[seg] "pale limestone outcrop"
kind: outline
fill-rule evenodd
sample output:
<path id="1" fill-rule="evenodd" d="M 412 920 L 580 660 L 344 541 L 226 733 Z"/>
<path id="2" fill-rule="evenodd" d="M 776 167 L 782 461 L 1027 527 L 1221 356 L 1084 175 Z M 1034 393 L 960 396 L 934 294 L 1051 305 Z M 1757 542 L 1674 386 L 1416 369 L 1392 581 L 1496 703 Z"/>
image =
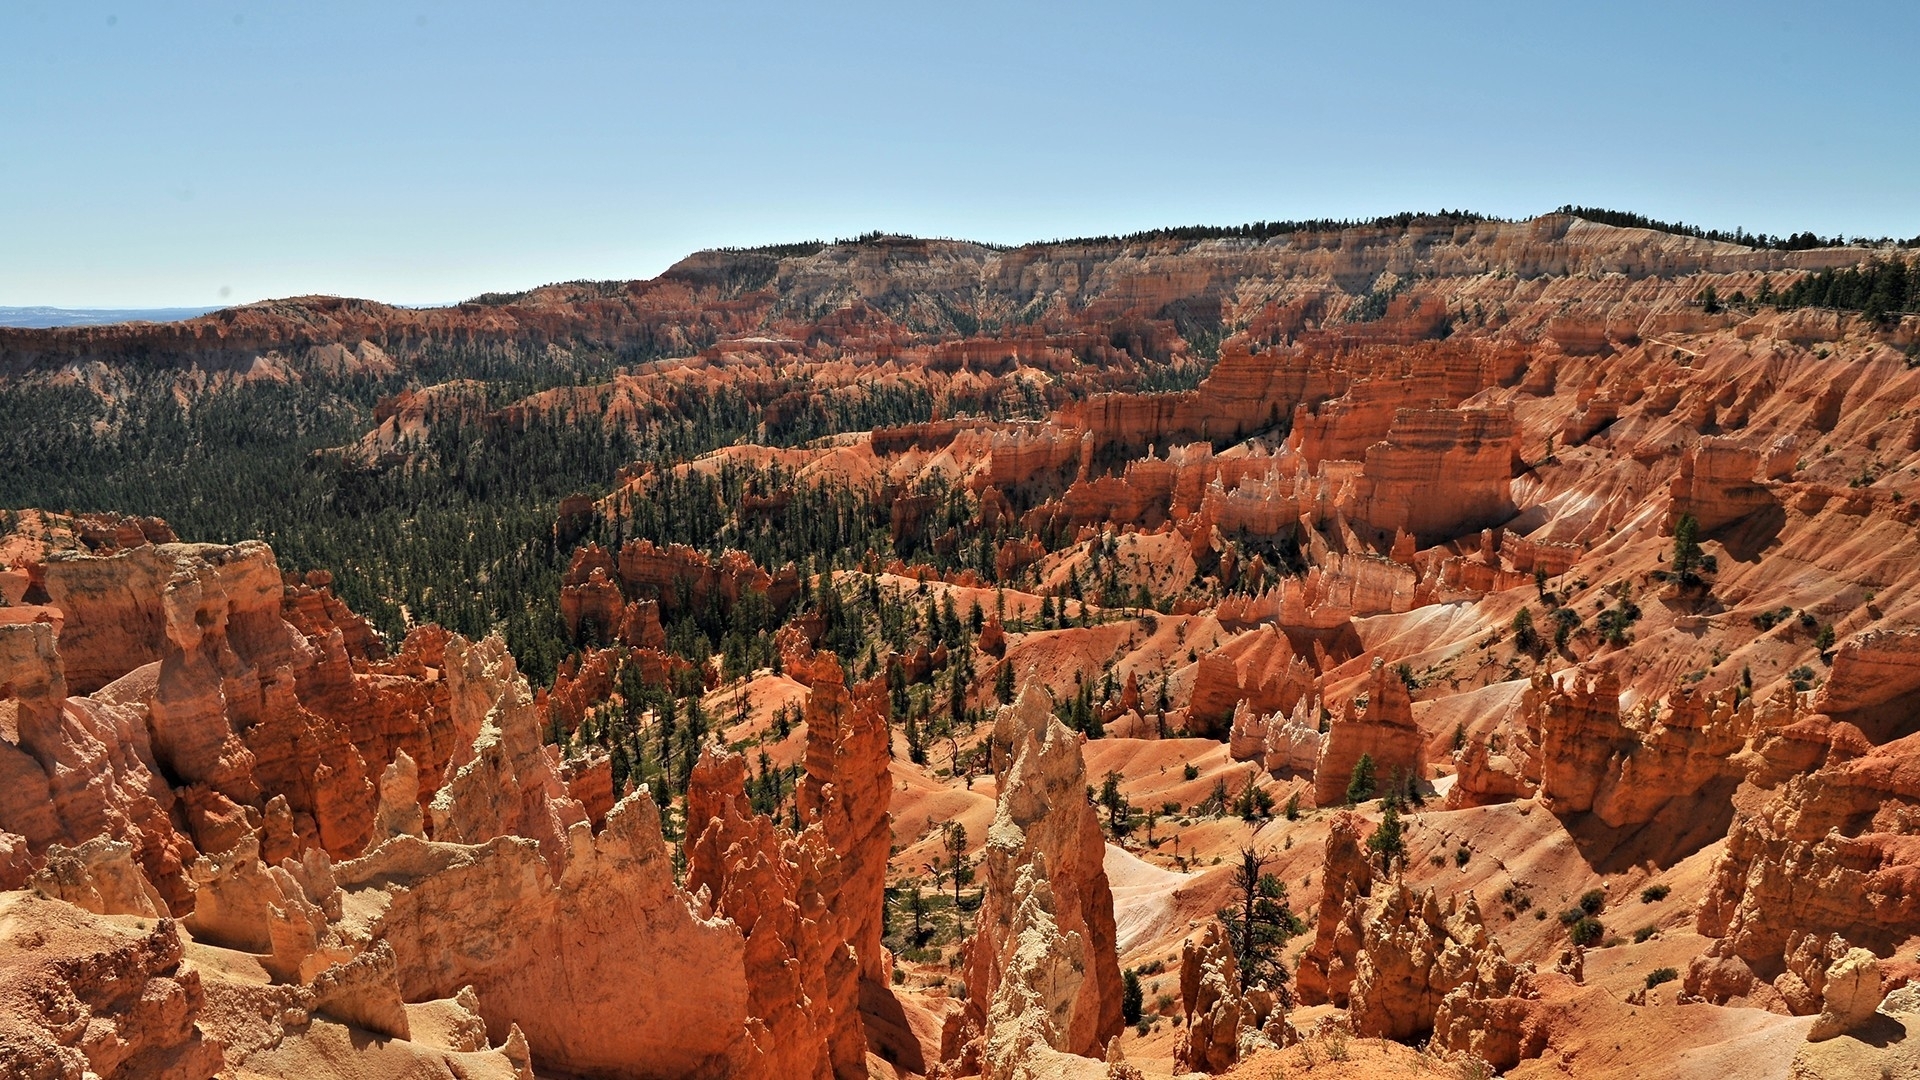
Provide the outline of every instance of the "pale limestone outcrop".
<path id="1" fill-rule="evenodd" d="M 483 1025 L 456 1000 L 406 1006 L 400 1002 L 391 950 L 379 943 L 303 980 L 263 984 L 230 964 L 187 952 L 172 920 L 162 920 L 150 931 L 126 921 L 98 918 L 73 905 L 24 893 L 0 897 L 0 1072 L 10 1078 L 149 1077 L 184 1080 L 233 1075 L 291 1080 L 374 1076 L 465 1077 L 469 1080 L 534 1080 L 524 1040 L 514 1031 L 503 1049 L 489 1050 Z M 411 1022 L 415 1015 L 428 1018 L 425 1031 Z"/>
<path id="2" fill-rule="evenodd" d="M 341 856 L 360 853 L 373 834 L 379 774 L 398 753 L 408 753 L 429 790 L 440 782 L 453 742 L 438 673 L 448 635 L 434 627 L 419 632 L 391 659 L 369 627 L 326 591 L 327 575 L 283 576 L 266 546 L 163 543 L 92 553 L 76 550 L 30 551 L 29 572 L 43 580 L 52 620 L 0 625 L 0 684 L 18 737 L 0 748 L 0 829 L 26 838 L 30 861 L 43 858 L 48 847 L 105 836 L 131 843 L 141 869 L 176 914 L 190 910 L 194 889 L 184 870 L 198 852 L 225 852 L 257 829 L 263 858 L 271 864 L 311 845 Z"/>
<path id="3" fill-rule="evenodd" d="M 1235 760 L 1258 761 L 1268 772 L 1310 775 L 1317 765 L 1325 737 L 1318 729 L 1319 698 L 1303 694 L 1290 711 L 1279 710 L 1263 716 L 1247 701 L 1242 701 L 1235 709 L 1230 735 L 1230 756 Z"/>
<path id="4" fill-rule="evenodd" d="M 436 841 L 476 845 L 498 837 L 515 836 L 533 840 L 556 871 L 561 867 L 568 829 L 587 820 L 584 809 L 570 798 L 558 773 L 557 754 L 543 743 L 541 718 L 530 691 L 502 640 L 495 636 L 474 644 L 455 637 L 447 646 L 445 672 L 452 723 L 457 733 L 472 732 L 467 751 L 456 752 L 453 771 L 428 808 Z"/>
<path id="5" fill-rule="evenodd" d="M 163 918 L 169 913 L 165 901 L 135 862 L 133 844 L 99 835 L 71 849 L 56 845 L 48 849 L 44 866 L 30 879 L 31 887 L 96 914 L 125 914 Z"/>
<path id="6" fill-rule="evenodd" d="M 1003 934 L 996 959 L 999 977 L 986 1010 L 978 1054 L 979 1073 L 988 1080 L 1039 1080 L 1046 1077 L 1097 1076 L 1105 1072 L 1093 1059 L 1061 1049 L 1072 1042 L 1079 989 L 1085 985 L 1092 958 L 1085 937 L 1063 929 L 1053 916 L 1058 903 L 1046 874 L 1045 856 L 1038 854 L 1016 867 L 1007 911 L 999 927 Z M 969 959 L 979 952 L 978 938 Z"/>
<path id="7" fill-rule="evenodd" d="M 856 962 L 832 911 L 831 894 L 823 891 L 835 876 L 839 861 L 826 843 L 824 830 L 816 825 L 795 836 L 783 832 L 766 816 L 753 812 L 746 794 L 747 764 L 741 755 L 709 746 L 691 775 L 688 794 L 687 890 L 710 897 L 715 911 L 733 921 L 745 938 L 750 1039 L 755 1051 L 754 1069 L 761 1074 L 823 1080 L 837 1076 L 865 1076 L 866 1039 L 860 1017 Z"/>
<path id="8" fill-rule="evenodd" d="M 1104 869 L 1104 840 L 1086 793 L 1086 780 L 1077 737 L 1051 716 L 1042 689 L 1030 683 L 996 719 L 991 748 L 1000 795 L 982 859 L 986 894 L 967 956 L 968 1024 L 974 1034 L 976 1059 L 985 1076 L 1022 1076 L 1028 1059 L 1061 1053 L 1094 1058 L 1122 1025 L 1113 904 Z"/>
<path id="9" fill-rule="evenodd" d="M 1855 946 L 1888 955 L 1907 938 L 1920 916 L 1920 842 L 1911 824 L 1920 817 L 1920 734 L 1870 749 L 1850 725 L 1838 724 L 1821 768 L 1789 778 L 1757 812 L 1735 820 L 1696 918 L 1700 933 L 1721 939 L 1688 967 L 1686 992 L 1715 1002 L 1737 997 L 1776 995 L 1792 1013 L 1807 1014 L 1820 1009 L 1827 968 Z"/>
<path id="10" fill-rule="evenodd" d="M 425 817 L 419 802 L 420 789 L 418 768 L 413 759 L 403 751 L 398 752 L 382 774 L 379 786 L 380 800 L 374 823 L 373 846 L 395 836 L 406 835 L 421 837 L 425 835 Z"/>
<path id="11" fill-rule="evenodd" d="M 272 949 L 270 908 L 280 903 L 285 894 L 259 856 L 259 837 L 249 833 L 232 849 L 217 855 L 199 857 L 189 869 L 189 876 L 194 885 L 194 905 L 184 924 L 196 939 L 247 952 L 266 953 Z"/>
<path id="12" fill-rule="evenodd" d="M 0 972 L 0 1073 L 19 1080 L 53 1080 L 74 1077 L 154 1076 L 180 1080 L 207 1080 L 223 1068 L 220 1045 L 204 1036 L 197 1024 L 205 1000 L 199 973 L 182 963 L 183 947 L 172 920 L 162 919 L 147 931 L 106 921 L 60 901 L 19 892 L 0 894 Z"/>
<path id="13" fill-rule="evenodd" d="M 1855 948 L 1850 950 L 1826 970 L 1822 994 L 1823 1008 L 1806 1036 L 1810 1042 L 1825 1040 L 1857 1029 L 1873 1017 L 1882 999 L 1882 990 L 1877 958 L 1868 950 Z"/>
<path id="14" fill-rule="evenodd" d="M 1228 739 L 1230 758 L 1236 761 L 1264 760 L 1266 753 L 1266 720 L 1257 710 L 1250 707 L 1247 701 L 1241 700 L 1235 708 L 1231 720 Z"/>
<path id="15" fill-rule="evenodd" d="M 406 1039 L 410 1037 L 409 1019 L 400 995 L 395 955 L 389 942 L 379 941 L 347 960 L 334 964 L 314 976 L 311 983 L 312 1009 L 387 1038 Z"/>
<path id="16" fill-rule="evenodd" d="M 355 932 L 393 947 L 403 1000 L 448 998 L 470 985 L 493 1038 L 505 1041 L 514 1025 L 523 1031 L 535 1062 L 575 1074 L 710 1077 L 730 1075 L 746 1053 L 747 996 L 743 944 L 738 930 L 721 917 L 702 917 L 674 883 L 672 866 L 651 799 L 643 788 L 616 805 L 599 837 L 584 822 L 571 829 L 565 868 L 556 880 L 533 840 L 503 835 L 477 845 L 455 845 L 399 836 L 364 857 L 333 868 L 350 910 L 373 908 L 378 912 Z M 633 1016 L 648 1016 L 647 1025 L 630 1023 Z"/>

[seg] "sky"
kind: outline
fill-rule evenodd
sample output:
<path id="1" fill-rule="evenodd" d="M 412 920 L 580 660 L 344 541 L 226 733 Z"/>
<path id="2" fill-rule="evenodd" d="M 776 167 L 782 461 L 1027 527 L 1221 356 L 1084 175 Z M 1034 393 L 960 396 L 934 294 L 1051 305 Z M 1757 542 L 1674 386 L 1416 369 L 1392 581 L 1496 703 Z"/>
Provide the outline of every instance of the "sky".
<path id="1" fill-rule="evenodd" d="M 1910 237 L 1920 233 L 1920 83 L 1913 77 L 1920 4 L 1897 2 L 1326 3 L 742 3 L 452 2 L 202 3 L 5 0 L 0 5 L 0 305 L 95 307 L 205 306 L 321 292 L 424 305 L 562 280 L 648 278 L 699 248 L 852 236 L 872 229 L 1010 243 L 1174 225 L 1382 214 L 1449 207 L 1523 218 L 1574 202 L 1731 230 Z"/>

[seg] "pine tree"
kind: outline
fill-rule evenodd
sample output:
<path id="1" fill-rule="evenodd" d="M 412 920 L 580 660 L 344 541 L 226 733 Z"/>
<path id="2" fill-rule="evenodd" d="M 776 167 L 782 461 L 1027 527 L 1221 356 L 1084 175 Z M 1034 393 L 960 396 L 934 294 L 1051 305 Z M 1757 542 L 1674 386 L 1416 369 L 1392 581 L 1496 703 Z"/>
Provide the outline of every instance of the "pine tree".
<path id="1" fill-rule="evenodd" d="M 956 909 L 960 908 L 960 891 L 963 885 L 970 883 L 973 877 L 973 870 L 966 857 L 968 838 L 964 825 L 958 821 L 948 823 L 944 831 L 943 843 L 949 859 L 955 892 L 954 896 Z"/>
<path id="2" fill-rule="evenodd" d="M 996 675 L 994 685 L 995 698 L 1003 704 L 1011 704 L 1015 694 L 1015 683 L 1013 666 L 1010 660 L 1003 663 Z"/>
<path id="3" fill-rule="evenodd" d="M 1540 638 L 1533 621 L 1530 608 L 1522 607 L 1516 613 L 1512 621 L 1511 627 L 1514 637 L 1514 645 L 1517 652 L 1534 654 L 1540 647 Z"/>
<path id="4" fill-rule="evenodd" d="M 1243 986 L 1263 985 L 1280 990 L 1289 976 L 1280 953 L 1286 942 L 1306 929 L 1297 915 L 1288 907 L 1286 884 L 1263 870 L 1267 860 L 1249 846 L 1241 850 L 1239 864 L 1233 868 L 1230 882 L 1236 904 L 1219 909 L 1216 913 L 1235 955 Z"/>
<path id="5" fill-rule="evenodd" d="M 1383 812 L 1381 822 L 1366 843 L 1370 851 L 1383 861 L 1385 871 L 1391 875 L 1395 862 L 1404 863 L 1406 852 L 1403 836 L 1403 827 L 1398 809 L 1392 805 L 1388 805 Z"/>
<path id="6" fill-rule="evenodd" d="M 1370 754 L 1363 753 L 1352 771 L 1346 793 L 1346 800 L 1349 805 L 1355 805 L 1372 799 L 1376 792 L 1375 766 Z"/>
<path id="7" fill-rule="evenodd" d="M 1104 777 L 1098 803 L 1108 812 L 1109 827 L 1117 838 L 1122 838 L 1130 833 L 1132 808 L 1129 802 L 1119 790 L 1119 786 L 1125 777 L 1117 771 L 1109 771 Z"/>

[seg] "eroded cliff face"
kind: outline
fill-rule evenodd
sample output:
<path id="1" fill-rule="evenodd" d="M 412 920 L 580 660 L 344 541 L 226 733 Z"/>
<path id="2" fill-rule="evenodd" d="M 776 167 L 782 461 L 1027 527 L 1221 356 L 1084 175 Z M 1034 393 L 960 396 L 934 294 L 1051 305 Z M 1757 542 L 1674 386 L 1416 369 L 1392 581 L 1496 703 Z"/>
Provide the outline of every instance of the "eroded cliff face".
<path id="1" fill-rule="evenodd" d="M 224 853 L 249 831 L 268 827 L 275 859 L 310 846 L 347 856 L 364 849 L 373 831 L 380 772 L 401 752 L 409 753 L 435 787 L 456 741 L 438 674 L 447 635 L 436 629 L 419 633 L 390 660 L 365 624 L 330 596 L 323 580 L 285 579 L 264 544 L 231 546 L 141 543 L 102 554 L 40 548 L 15 559 L 43 583 L 42 621 L 4 624 L 7 709 L 20 719 L 4 753 L 11 788 L 26 795 L 0 815 L 0 829 L 25 836 L 30 851 L 105 835 L 130 842 L 146 875 L 182 914 L 192 906 L 182 869 L 199 853 Z"/>
<path id="2" fill-rule="evenodd" d="M 1910 833 L 1920 799 L 1917 735 L 1869 749 L 1853 730 L 1834 732 L 1824 767 L 1788 779 L 1757 812 L 1735 823 L 1698 915 L 1699 930 L 1720 940 L 1687 970 L 1687 991 L 1710 999 L 1753 998 L 1804 1014 L 1818 1011 L 1827 966 L 1855 946 L 1886 957 L 1912 937 L 1920 894 L 1920 845 Z"/>
<path id="3" fill-rule="evenodd" d="M 174 329 L 0 336 L 0 368 L 116 394 L 115 356 L 146 346 L 188 398 L 248 378 L 310 382 L 415 364 L 428 344 L 502 342 L 676 355 L 499 406 L 462 383 L 408 389 L 342 454 L 371 468 L 428 466 L 412 449 L 438 424 L 653 423 L 690 388 L 738 395 L 768 427 L 879 387 L 939 402 L 938 420 L 624 469 L 613 493 L 560 506 L 561 618 L 577 653 L 545 694 L 527 688 L 503 646 L 423 628 L 390 650 L 314 576 L 288 578 L 259 545 L 179 545 L 158 522 L 37 516 L 0 539 L 0 878 L 111 927 L 173 915 L 187 931 L 184 964 L 147 963 L 149 984 L 205 971 L 205 1004 L 161 985 L 234 1065 L 282 1076 L 371 1032 L 421 1068 L 487 1074 L 855 1076 L 873 1070 L 1126 1076 L 1113 1042 L 1211 1070 L 1298 1036 L 1408 1039 L 1503 1068 L 1549 1051 L 1576 1076 L 1611 1059 L 1592 1034 L 1622 997 L 1671 1037 L 1739 1028 L 1759 1046 L 1791 1021 L 1709 1003 L 1832 1016 L 1842 1046 L 1871 996 L 1909 977 L 1916 880 L 1917 640 L 1914 323 L 1699 303 L 1861 254 L 1761 252 L 1556 218 L 1226 241 L 1072 245 L 1011 251 L 896 239 L 798 254 L 708 253 L 637 286 L 568 286 L 432 313 L 314 300 L 244 310 Z M 720 512 L 771 527 L 799 484 L 842 497 L 875 547 L 818 574 L 632 537 L 668 478 L 779 468 Z M 1345 1011 L 1321 1030 L 1290 1034 L 1234 977 L 1208 927 L 1224 877 L 1208 859 L 1252 843 L 1319 909 L 1296 979 L 1301 998 Z M 944 857 L 934 831 L 964 818 L 984 854 L 961 1003 L 953 959 L 887 955 L 886 894 Z M 690 776 L 683 805 L 627 790 L 637 764 L 600 743 L 609 719 L 649 724 L 628 675 L 729 709 L 722 741 L 767 752 L 757 767 L 719 747 L 673 747 Z M 908 715 L 890 717 L 884 681 L 853 685 L 830 651 L 820 589 L 870 586 L 921 609 L 980 604 L 980 623 L 950 642 L 881 640 L 846 663 L 906 676 Z M 670 652 L 666 628 L 755 598 L 766 599 L 778 668 L 743 675 Z M 1363 754 L 1382 788 L 1446 789 L 1445 804 L 1404 808 L 1409 857 L 1388 872 L 1367 851 L 1375 810 L 1335 811 Z M 1185 1029 L 1120 1033 L 1120 966 L 1147 973 L 1180 955 Z M 1568 934 L 1550 915 L 1600 888 L 1612 937 L 1551 973 Z M 1088 779 L 1112 768 L 1137 817 L 1123 853 L 1104 846 Z M 904 722 L 991 709 L 1003 671 L 1023 688 L 995 722 L 910 745 Z M 1191 363 L 1218 320 L 1219 358 L 1196 391 L 1138 393 L 1142 373 Z M 1087 687 L 1108 737 L 1084 740 L 1051 719 Z M 124 1053 L 191 1045 L 190 1027 L 138 1024 Z M 1690 516 L 1706 558 L 1678 569 L 1675 530 Z M 973 416 L 978 403 L 1017 400 L 1024 419 Z M 667 837 L 684 821 L 684 884 Z"/>
<path id="4" fill-rule="evenodd" d="M 251 955 L 275 982 L 277 1021 L 231 1032 L 225 1051 L 192 1028 L 201 1006 L 191 977 L 119 988 L 167 1014 L 122 1032 L 123 1049 L 92 1040 L 70 1053 L 71 1031 L 34 1020 L 18 1034 L 22 1068 L 58 1070 L 83 1051 L 104 1076 L 125 1059 L 179 1058 L 179 1075 L 211 1075 L 223 1062 L 281 1060 L 296 1043 L 319 1053 L 341 1023 L 408 1042 L 410 1016 L 434 1002 L 452 1002 L 479 1027 L 456 1047 L 409 1042 L 409 1062 L 445 1052 L 473 1055 L 474 1075 L 523 1075 L 532 1060 L 577 1076 L 865 1076 L 861 975 L 884 988 L 889 964 L 879 935 L 888 846 L 887 726 L 883 693 L 845 687 L 829 656 L 814 661 L 801 832 L 789 833 L 747 809 L 740 758 L 707 752 L 688 796 L 690 881 L 682 888 L 652 795 L 642 787 L 605 812 L 598 830 L 570 791 L 558 751 L 541 741 L 548 720 L 501 642 L 422 632 L 389 661 L 369 655 L 371 636 L 316 584 L 282 579 L 266 548 L 163 545 L 49 559 L 47 620 L 0 624 L 1 674 L 9 873 L 76 910 L 151 918 L 184 915 L 194 946 Z M 109 638 L 130 675 L 102 669 L 93 695 L 69 697 L 58 635 L 96 647 Z M 167 921 L 131 963 L 153 978 L 176 978 L 182 936 Z M 237 993 L 223 983 L 209 1025 L 228 1030 Z"/>

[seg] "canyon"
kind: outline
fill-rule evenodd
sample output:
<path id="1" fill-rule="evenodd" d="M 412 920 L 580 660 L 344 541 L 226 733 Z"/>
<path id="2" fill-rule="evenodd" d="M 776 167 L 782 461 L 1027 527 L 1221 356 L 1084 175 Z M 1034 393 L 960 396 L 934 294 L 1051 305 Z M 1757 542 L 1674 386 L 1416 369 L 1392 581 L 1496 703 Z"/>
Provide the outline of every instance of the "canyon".
<path id="1" fill-rule="evenodd" d="M 1762 304 L 1806 274 L 1886 256 L 1856 248 L 1776 251 L 1554 214 L 1514 223 L 1457 215 L 1198 238 L 1167 234 L 1010 247 L 902 238 L 695 254 L 651 282 L 564 284 L 422 311 L 327 297 L 272 301 L 171 324 L 0 331 L 0 392 L 91 403 L 86 438 L 113 439 L 153 394 L 201 416 L 263 389 L 306 404 L 392 387 L 298 466 L 353 478 L 332 506 L 549 429 L 633 452 L 614 472 L 568 478 L 514 558 L 541 567 L 540 620 L 437 626 L 449 583 L 387 596 L 364 561 L 320 566 L 303 534 L 193 536 L 152 507 L 24 503 L 0 520 L 0 1063 L 27 1077 L 1138 1077 L 1183 1075 L 1844 1076 L 1911 1067 L 1901 1034 L 1920 1017 L 1920 432 L 1920 318 Z"/>

